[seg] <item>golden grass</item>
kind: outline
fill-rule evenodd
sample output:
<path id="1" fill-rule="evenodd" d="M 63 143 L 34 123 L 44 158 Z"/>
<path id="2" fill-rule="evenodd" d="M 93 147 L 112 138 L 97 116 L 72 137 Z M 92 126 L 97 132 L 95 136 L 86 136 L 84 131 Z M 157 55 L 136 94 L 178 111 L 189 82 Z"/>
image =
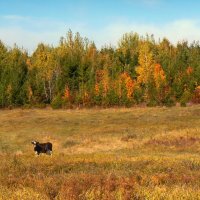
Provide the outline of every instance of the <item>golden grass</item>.
<path id="1" fill-rule="evenodd" d="M 35 109 L 25 110 L 17 109 L 0 111 L 0 199 L 114 199 L 199 199 L 200 175 L 200 106 L 194 106 L 183 108 L 179 107 L 167 108 L 131 108 L 67 110 Z M 44 155 L 35 158 L 31 140 L 37 140 L 41 142 L 52 141 L 54 153 L 52 157 Z"/>

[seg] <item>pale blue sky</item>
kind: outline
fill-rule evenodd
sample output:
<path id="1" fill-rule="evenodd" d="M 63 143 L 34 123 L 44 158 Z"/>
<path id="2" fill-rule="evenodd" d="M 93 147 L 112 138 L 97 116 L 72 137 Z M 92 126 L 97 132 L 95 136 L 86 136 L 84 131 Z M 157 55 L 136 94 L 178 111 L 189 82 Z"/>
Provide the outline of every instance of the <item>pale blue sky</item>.
<path id="1" fill-rule="evenodd" d="M 154 34 L 157 39 L 165 36 L 175 43 L 179 40 L 186 39 L 190 41 L 195 40 L 200 40 L 200 0 L 112 0 L 32 0 L 0 0 L 0 39 L 8 45 L 11 46 L 15 43 L 31 52 L 35 49 L 38 43 L 42 42 L 55 45 L 57 44 L 61 36 L 64 36 L 70 27 L 73 32 L 79 31 L 81 35 L 95 41 L 98 47 L 100 47 L 105 44 L 109 44 L 116 45 L 123 33 L 132 31 L 144 35 L 147 33 Z"/>

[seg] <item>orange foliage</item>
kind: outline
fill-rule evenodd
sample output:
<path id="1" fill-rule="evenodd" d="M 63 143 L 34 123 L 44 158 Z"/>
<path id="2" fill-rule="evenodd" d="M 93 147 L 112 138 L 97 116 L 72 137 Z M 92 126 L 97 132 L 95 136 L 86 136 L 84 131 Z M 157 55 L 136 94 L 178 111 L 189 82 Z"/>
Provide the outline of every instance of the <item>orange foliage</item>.
<path id="1" fill-rule="evenodd" d="M 194 92 L 193 99 L 191 100 L 195 103 L 200 103 L 200 86 L 197 86 Z"/>
<path id="2" fill-rule="evenodd" d="M 95 94 L 98 95 L 99 95 L 99 86 L 96 82 L 95 87 Z"/>
<path id="3" fill-rule="evenodd" d="M 98 82 L 102 81 L 104 74 L 104 70 L 97 70 L 96 73 L 96 81 Z"/>
<path id="4" fill-rule="evenodd" d="M 71 94 L 70 96 L 70 90 L 68 86 L 66 86 L 63 98 L 66 99 L 70 99 Z"/>
<path id="5" fill-rule="evenodd" d="M 189 66 L 186 70 L 186 72 L 189 76 L 190 75 L 193 73 L 193 68 Z"/>
<path id="6" fill-rule="evenodd" d="M 162 83 L 165 83 L 166 79 L 165 73 L 160 64 L 155 64 L 154 69 L 154 79 L 156 87 L 157 88 L 159 88 Z"/>
<path id="7" fill-rule="evenodd" d="M 132 95 L 134 91 L 135 82 L 134 81 L 127 72 L 125 72 L 121 74 L 121 81 L 124 81 L 126 87 L 127 93 L 127 98 L 131 99 Z"/>
<path id="8" fill-rule="evenodd" d="M 104 95 L 105 97 L 109 89 L 108 82 L 107 80 L 103 80 L 103 87 L 104 91 Z"/>

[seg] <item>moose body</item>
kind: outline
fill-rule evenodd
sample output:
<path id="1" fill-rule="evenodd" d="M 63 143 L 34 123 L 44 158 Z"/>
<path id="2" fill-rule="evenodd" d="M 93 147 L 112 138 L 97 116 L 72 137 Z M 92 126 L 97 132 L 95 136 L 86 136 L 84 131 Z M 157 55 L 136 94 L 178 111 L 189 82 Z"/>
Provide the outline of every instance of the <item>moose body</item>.
<path id="1" fill-rule="evenodd" d="M 45 153 L 49 155 L 52 155 L 52 143 L 49 142 L 45 143 L 40 143 L 36 141 L 34 141 L 30 142 L 34 145 L 34 150 L 36 155 L 39 155 L 41 153 Z"/>

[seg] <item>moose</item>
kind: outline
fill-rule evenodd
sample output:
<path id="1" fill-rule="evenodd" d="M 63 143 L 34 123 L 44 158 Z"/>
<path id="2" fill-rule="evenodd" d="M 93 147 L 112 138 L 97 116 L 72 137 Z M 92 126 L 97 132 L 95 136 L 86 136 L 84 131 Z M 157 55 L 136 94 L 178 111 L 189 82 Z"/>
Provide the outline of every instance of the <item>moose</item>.
<path id="1" fill-rule="evenodd" d="M 37 141 L 33 141 L 31 142 L 34 146 L 34 150 L 36 155 L 40 155 L 40 153 L 46 153 L 48 155 L 52 155 L 52 143 L 49 142 L 45 143 L 40 143 Z"/>

